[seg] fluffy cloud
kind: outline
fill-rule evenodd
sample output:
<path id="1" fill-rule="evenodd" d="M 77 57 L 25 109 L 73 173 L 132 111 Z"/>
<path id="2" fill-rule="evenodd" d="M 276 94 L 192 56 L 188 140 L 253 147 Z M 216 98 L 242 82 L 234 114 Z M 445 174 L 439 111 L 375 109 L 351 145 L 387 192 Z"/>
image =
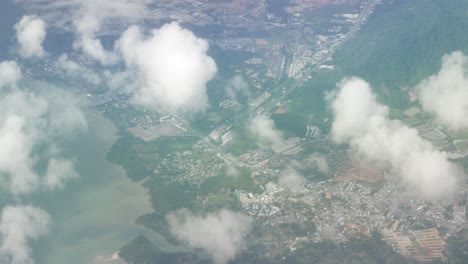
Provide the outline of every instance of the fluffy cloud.
<path id="1" fill-rule="evenodd" d="M 167 221 L 170 226 L 171 233 L 178 239 L 188 241 L 194 247 L 202 249 L 211 255 L 215 263 L 220 264 L 228 263 L 230 260 L 234 260 L 237 254 L 244 247 L 244 236 L 250 232 L 251 228 L 251 220 L 246 216 L 227 210 L 222 210 L 217 213 L 209 214 L 203 217 L 192 215 L 190 211 L 186 210 L 180 210 L 175 213 L 167 215 Z"/>
<path id="2" fill-rule="evenodd" d="M 445 154 L 435 149 L 431 144 L 420 137 L 417 130 L 407 127 L 397 120 L 390 120 L 388 116 L 388 108 L 378 102 L 368 83 L 358 78 L 345 79 L 338 85 L 339 89 L 333 99 L 332 105 L 334 116 L 334 121 L 332 125 L 332 138 L 339 143 L 349 143 L 355 150 L 366 158 L 376 162 L 383 163 L 391 167 L 401 178 L 402 183 L 410 190 L 427 199 L 438 198 L 453 192 L 457 185 L 457 181 L 464 174 L 460 168 L 448 161 Z"/>
<path id="3" fill-rule="evenodd" d="M 42 45 L 45 39 L 46 35 L 46 23 L 41 19 L 34 16 L 23 16 L 21 20 L 15 25 L 16 33 L 16 37 L 20 47 L 20 54 L 24 57 L 41 57 L 45 55 L 45 52 Z"/>
<path id="4" fill-rule="evenodd" d="M 36 240 L 41 236 L 47 234 L 49 222 L 50 222 L 49 215 L 41 209 L 30 206 L 7 206 L 3 208 L 0 223 L 0 262 L 6 264 L 30 264 L 34 263 L 31 250 L 28 244 L 30 240 Z"/>
<path id="5" fill-rule="evenodd" d="M 111 52 L 106 50 L 103 46 L 100 40 L 96 36 L 96 32 L 99 30 L 100 24 L 97 17 L 89 14 L 85 14 L 84 16 L 74 21 L 78 36 L 73 46 L 77 49 L 82 49 L 85 54 L 98 61 L 104 65 L 108 65 L 116 63 L 117 59 L 116 55 Z"/>
<path id="6" fill-rule="evenodd" d="M 125 31 L 116 45 L 116 49 L 121 53 L 128 68 L 135 70 L 143 80 L 145 85 L 135 92 L 135 101 L 146 107 L 161 109 L 171 112 L 195 112 L 205 110 L 208 106 L 208 100 L 206 84 L 215 76 L 217 69 L 215 62 L 207 53 L 208 49 L 208 42 L 195 36 L 191 31 L 184 29 L 177 23 L 171 23 L 152 31 L 151 36 L 145 38 L 139 28 L 134 26 Z"/>
<path id="7" fill-rule="evenodd" d="M 55 141 L 62 139 L 86 128 L 86 120 L 74 101 L 67 93 L 45 88 L 37 89 L 48 93 L 38 94 L 14 87 L 10 89 L 5 88 L 0 95 L 0 142 L 0 176 L 2 183 L 8 185 L 8 190 L 16 196 L 35 191 L 40 187 L 43 180 L 34 169 L 39 162 L 49 162 L 50 175 L 45 184 L 49 188 L 60 187 L 60 181 L 55 181 L 55 186 L 50 178 L 62 179 L 76 174 L 72 168 L 63 163 L 59 164 L 55 161 L 48 161 L 48 159 L 60 155 L 60 149 L 55 145 Z M 37 156 L 38 150 L 54 150 L 46 156 Z M 63 176 L 56 174 L 63 172 Z M 70 169 L 67 173 L 64 169 Z"/>
<path id="8" fill-rule="evenodd" d="M 23 131 L 25 124 L 24 118 L 14 115 L 9 115 L 2 123 L 0 130 L 0 143 L 2 146 L 0 153 L 0 171 L 7 174 L 10 178 L 9 183 L 9 188 L 12 193 L 17 194 L 34 190 L 37 186 L 39 179 L 32 169 L 34 162 L 34 157 L 31 156 L 30 149 L 32 144 L 31 140 Z"/>
<path id="9" fill-rule="evenodd" d="M 283 171 L 278 179 L 278 183 L 280 186 L 288 188 L 292 190 L 295 190 L 306 183 L 306 179 L 294 169 L 288 169 L 284 171 Z"/>
<path id="10" fill-rule="evenodd" d="M 435 114 L 439 121 L 444 124 L 455 130 L 468 128 L 468 57 L 464 56 L 461 52 L 454 52 L 451 54 L 447 55 L 442 58 L 442 68 L 438 73 L 420 82 L 416 87 L 419 97 L 420 102 L 424 110 Z"/>
<path id="11" fill-rule="evenodd" d="M 0 62 L 0 88 L 4 87 L 5 86 L 11 86 L 15 84 L 20 80 L 22 76 L 21 71 L 19 67 L 16 62 L 12 61 L 6 61 L 4 62 Z"/>
<path id="12" fill-rule="evenodd" d="M 83 50 L 85 54 L 105 65 L 114 64 L 117 60 L 117 56 L 104 48 L 101 42 L 96 36 L 96 35 L 100 30 L 104 20 L 118 17 L 133 18 L 143 16 L 146 12 L 146 8 L 147 0 L 127 0 L 105 1 L 78 0 L 79 7 L 74 19 L 73 22 L 77 32 L 77 39 L 74 46 Z"/>
<path id="13" fill-rule="evenodd" d="M 52 27 L 57 27 L 63 30 L 72 31 L 76 33 L 76 37 L 74 47 L 78 49 L 91 58 L 105 65 L 113 64 L 117 62 L 117 56 L 112 52 L 105 49 L 99 37 L 100 34 L 106 34 L 115 29 L 137 21 L 144 18 L 148 13 L 147 5 L 153 0 L 114 0 L 110 1 L 100 0 L 16 0 L 28 11 L 40 14 L 48 23 Z M 112 27 L 106 26 L 112 23 Z"/>
<path id="14" fill-rule="evenodd" d="M 264 115 L 258 115 L 252 118 L 250 122 L 249 127 L 250 132 L 262 140 L 272 144 L 281 144 L 283 141 L 283 135 L 280 130 L 277 129 L 275 125 L 273 120 L 268 116 Z"/>

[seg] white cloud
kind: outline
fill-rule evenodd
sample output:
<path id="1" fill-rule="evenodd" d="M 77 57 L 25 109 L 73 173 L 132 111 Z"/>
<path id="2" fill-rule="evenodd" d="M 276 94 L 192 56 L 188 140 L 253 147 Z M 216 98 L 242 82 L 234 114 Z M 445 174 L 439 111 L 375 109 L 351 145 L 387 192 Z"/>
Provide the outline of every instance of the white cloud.
<path id="1" fill-rule="evenodd" d="M 309 157 L 306 161 L 306 163 L 307 163 L 315 168 L 320 172 L 324 174 L 328 174 L 329 170 L 329 166 L 327 161 L 325 157 L 319 154 L 313 154 L 313 155 Z"/>
<path id="2" fill-rule="evenodd" d="M 99 75 L 74 61 L 70 60 L 67 54 L 62 54 L 55 63 L 56 67 L 63 70 L 68 76 L 81 78 L 92 84 L 97 85 L 101 83 L 101 78 Z"/>
<path id="3" fill-rule="evenodd" d="M 47 102 L 34 96 L 17 91 L 7 95 L 0 100 L 0 144 L 3 148 L 0 148 L 0 171 L 9 177 L 9 190 L 16 195 L 22 193 L 30 192 L 36 189 L 39 181 L 38 177 L 32 168 L 37 158 L 33 156 L 32 152 L 35 142 L 39 140 L 39 129 L 43 126 L 37 120 L 41 120 L 41 117 L 47 108 Z"/>
<path id="4" fill-rule="evenodd" d="M 317 171 L 324 174 L 328 174 L 329 172 L 329 166 L 326 157 L 319 153 L 315 153 L 306 157 L 301 161 L 295 161 L 291 162 L 292 167 L 306 174 L 310 172 L 311 171 Z"/>
<path id="5" fill-rule="evenodd" d="M 45 54 L 42 44 L 46 37 L 46 23 L 41 19 L 34 16 L 23 16 L 21 20 L 15 25 L 16 32 L 16 36 L 20 49 L 19 51 L 22 56 L 27 58 L 32 57 L 43 57 Z"/>
<path id="6" fill-rule="evenodd" d="M 456 189 L 457 182 L 464 173 L 459 167 L 448 161 L 445 154 L 435 149 L 432 144 L 422 139 L 416 130 L 406 126 L 399 121 L 388 119 L 388 108 L 378 102 L 368 83 L 358 78 L 345 79 L 338 85 L 339 89 L 333 99 L 332 105 L 334 116 L 334 121 L 332 125 L 332 138 L 339 143 L 348 143 L 360 154 L 370 160 L 388 165 L 400 176 L 402 182 L 409 190 L 429 199 L 438 198 L 451 193 Z"/>
<path id="7" fill-rule="evenodd" d="M 416 87 L 419 97 L 420 102 L 424 110 L 435 114 L 439 121 L 444 124 L 455 130 L 468 128 L 468 57 L 459 52 L 454 52 L 442 58 L 442 68 L 437 74 L 429 77 L 419 83 Z"/>
<path id="8" fill-rule="evenodd" d="M 75 47 L 83 50 L 85 54 L 98 61 L 105 65 L 113 64 L 117 62 L 117 56 L 104 48 L 100 40 L 95 35 L 101 30 L 102 24 L 105 20 L 115 18 L 133 18 L 142 17 L 146 12 L 146 6 L 149 1 L 145 0 L 124 0 L 104 1 L 78 0 L 77 2 L 79 6 L 76 13 L 74 15 L 73 23 L 78 34 L 75 44 Z"/>
<path id="9" fill-rule="evenodd" d="M 71 24 L 75 21 L 82 19 L 87 16 L 92 17 L 98 20 L 95 32 L 101 29 L 103 23 L 114 19 L 119 22 L 127 22 L 122 20 L 127 20 L 132 22 L 143 18 L 150 13 L 147 7 L 149 3 L 154 2 L 154 0 L 115 0 L 111 1 L 103 0 L 13 0 L 22 5 L 23 8 L 29 12 L 35 13 L 46 19 L 48 23 L 56 27 L 62 27 Z"/>
<path id="10" fill-rule="evenodd" d="M 208 49 L 208 42 L 195 36 L 191 31 L 184 29 L 177 23 L 171 23 L 152 31 L 151 36 L 145 38 L 139 28 L 134 26 L 125 31 L 116 45 L 116 49 L 121 53 L 128 68 L 136 71 L 146 84 L 135 92 L 135 101 L 139 104 L 151 108 L 161 109 L 171 112 L 194 112 L 203 111 L 208 107 L 207 82 L 215 76 L 217 69 L 215 62 L 207 53 Z"/>
<path id="11" fill-rule="evenodd" d="M 133 71 L 129 70 L 117 71 L 118 72 L 106 70 L 103 75 L 106 86 L 113 90 L 118 90 L 122 92 L 130 95 L 136 91 L 138 91 L 141 87 L 147 84 L 140 78 L 135 77 L 137 74 Z"/>
<path id="12" fill-rule="evenodd" d="M 86 121 L 83 114 L 79 109 L 72 97 L 65 92 L 39 87 L 44 94 L 40 94 L 24 91 L 18 88 L 3 91 L 0 98 L 0 153 L 0 176 L 2 183 L 8 185 L 8 190 L 16 196 L 37 190 L 41 185 L 42 178 L 34 170 L 39 161 L 47 161 L 60 153 L 60 149 L 56 146 L 55 142 L 69 136 L 73 135 L 77 132 L 86 129 Z M 55 149 L 49 156 L 39 156 L 35 153 L 39 150 Z M 40 82 L 35 82 L 36 88 L 40 86 Z"/>
<path id="13" fill-rule="evenodd" d="M 44 130 L 49 138 L 49 142 L 54 138 L 59 138 L 68 137 L 87 130 L 87 121 L 85 116 L 79 105 L 79 101 L 69 92 L 55 88 L 49 88 L 43 87 L 42 89 L 44 93 L 38 95 L 48 101 L 47 122 L 47 126 Z"/>
<path id="14" fill-rule="evenodd" d="M 333 138 L 336 142 L 343 143 L 364 134 L 368 131 L 368 125 L 370 117 L 374 116 L 386 116 L 387 112 L 387 108 L 379 104 L 368 83 L 361 79 L 355 78 L 344 80 L 339 84 L 339 90 L 334 99 L 332 105 L 335 119 L 332 125 L 332 134 Z"/>
<path id="15" fill-rule="evenodd" d="M 96 36 L 96 31 L 99 31 L 98 25 L 99 25 L 96 18 L 91 16 L 85 16 L 75 21 L 75 25 L 78 33 L 78 36 L 74 44 L 74 48 L 83 50 L 84 53 L 104 65 L 109 65 L 113 64 L 117 62 L 117 56 L 111 52 L 106 50 L 99 39 Z"/>
<path id="16" fill-rule="evenodd" d="M 237 75 L 227 81 L 225 88 L 225 92 L 227 97 L 233 101 L 238 103 L 238 96 L 241 95 L 247 97 L 251 96 L 250 95 L 249 86 L 245 79 L 240 75 Z"/>
<path id="17" fill-rule="evenodd" d="M 292 169 L 288 169 L 284 171 L 283 171 L 278 179 L 278 185 L 284 187 L 288 188 L 294 191 L 295 190 L 302 186 L 306 183 L 306 179 L 299 173 L 296 170 Z"/>
<path id="18" fill-rule="evenodd" d="M 261 140 L 266 141 L 271 144 L 281 144 L 283 141 L 283 135 L 281 131 L 277 129 L 275 125 L 273 120 L 268 116 L 264 115 L 258 115 L 251 119 L 248 127 L 251 133 L 256 136 Z"/>
<path id="19" fill-rule="evenodd" d="M 79 177 L 78 176 L 78 173 L 75 171 L 73 162 L 69 160 L 57 159 L 50 159 L 48 165 L 46 175 L 44 179 L 44 184 L 47 189 L 52 190 L 59 189 L 63 189 L 67 180 Z"/>
<path id="20" fill-rule="evenodd" d="M 87 14 L 75 21 L 74 21 L 78 34 L 77 38 L 73 46 L 77 49 L 82 49 L 84 53 L 93 59 L 98 60 L 102 65 L 109 65 L 117 63 L 117 56 L 111 52 L 106 50 L 103 46 L 101 41 L 96 37 L 96 33 L 99 29 L 99 22 L 96 16 L 92 16 Z"/>
<path id="21" fill-rule="evenodd" d="M 19 67 L 16 62 L 12 61 L 3 61 L 5 62 L 0 62 L 0 88 L 4 87 L 5 86 L 10 86 L 14 85 L 20 80 L 22 76 L 21 71 Z"/>
<path id="22" fill-rule="evenodd" d="M 33 264 L 32 251 L 28 243 L 33 240 L 37 240 L 40 236 L 47 235 L 50 218 L 46 212 L 38 208 L 30 206 L 7 206 L 3 208 L 0 223 L 0 262 L 6 264 Z"/>
<path id="23" fill-rule="evenodd" d="M 0 144 L 2 145 L 2 149 L 0 152 L 0 172 L 7 173 L 10 177 L 10 191 L 16 194 L 23 192 L 29 192 L 36 188 L 38 181 L 37 175 L 33 172 L 31 168 L 34 162 L 32 157 L 30 155 L 29 149 L 31 145 L 30 139 L 22 132 L 25 125 L 25 120 L 15 115 L 7 116 L 7 119 L 3 121 L 2 127 L 0 127 Z"/>
<path id="24" fill-rule="evenodd" d="M 247 216 L 227 210 L 222 210 L 216 213 L 209 214 L 203 217 L 193 215 L 190 211 L 183 209 L 167 216 L 167 220 L 170 226 L 170 232 L 178 239 L 188 241 L 194 247 L 202 249 L 211 255 L 215 263 L 220 264 L 225 264 L 234 259 L 239 251 L 244 247 L 244 236 L 251 232 L 251 220 Z"/>
<path id="25" fill-rule="evenodd" d="M 106 0 L 14 0 L 19 3 L 27 10 L 41 15 L 51 27 L 57 27 L 63 30 L 72 31 L 76 33 L 76 38 L 73 46 L 78 50 L 82 50 L 84 54 L 104 65 L 108 65 L 116 63 L 118 58 L 113 52 L 106 50 L 98 36 L 112 32 L 116 29 L 120 29 L 145 18 L 150 13 L 147 6 L 153 0 L 114 0 L 110 1 Z"/>

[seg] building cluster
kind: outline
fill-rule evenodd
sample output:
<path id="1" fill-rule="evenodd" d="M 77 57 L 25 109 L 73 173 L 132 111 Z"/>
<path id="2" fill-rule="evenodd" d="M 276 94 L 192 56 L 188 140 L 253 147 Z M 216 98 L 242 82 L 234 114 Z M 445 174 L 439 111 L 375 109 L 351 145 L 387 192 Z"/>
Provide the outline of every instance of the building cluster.
<path id="1" fill-rule="evenodd" d="M 136 137 L 140 138 L 145 141 L 152 141 L 161 137 L 187 136 L 193 135 L 173 118 L 171 120 L 163 122 L 159 124 L 151 126 L 143 126 L 139 125 L 131 127 L 126 130 Z"/>
<path id="2" fill-rule="evenodd" d="M 441 126 L 440 128 L 436 127 L 432 124 L 428 123 L 424 123 L 415 127 L 418 131 L 421 137 L 427 140 L 433 144 L 436 148 L 446 152 L 447 157 L 450 159 L 457 159 L 464 158 L 468 153 L 468 148 L 463 144 L 464 140 L 453 140 L 447 135 L 443 132 L 443 128 Z"/>
<path id="3" fill-rule="evenodd" d="M 208 178 L 223 174 L 227 164 L 251 169 L 252 177 L 266 177 L 270 182 L 261 186 L 263 193 L 252 193 L 242 190 L 235 190 L 242 211 L 264 227 L 282 229 L 284 225 L 298 224 L 307 226 L 314 225 L 307 232 L 277 239 L 266 231 L 260 239 L 265 245 L 274 247 L 278 254 L 299 249 L 303 244 L 331 240 L 339 243 L 348 241 L 357 235 L 369 237 L 374 230 L 382 233 L 385 240 L 399 253 L 424 262 L 442 258 L 446 238 L 467 227 L 467 188 L 461 185 L 456 194 L 444 200 L 436 201 L 419 200 L 409 195 L 400 195 L 406 191 L 391 182 L 384 182 L 385 173 L 365 163 L 350 159 L 347 150 L 337 147 L 323 137 L 319 128 L 312 125 L 306 125 L 305 138 L 294 137 L 266 148 L 253 147 L 237 157 L 229 153 L 223 153 L 224 148 L 236 140 L 236 134 L 232 129 L 232 124 L 220 123 L 207 137 L 198 135 L 188 124 L 170 116 L 140 109 L 129 111 L 128 95 L 120 94 L 113 90 L 100 94 L 89 94 L 89 90 L 83 88 L 82 92 L 92 104 L 100 109 L 104 106 L 121 111 L 118 127 L 145 141 L 152 141 L 162 137 L 196 136 L 201 139 L 187 150 L 176 151 L 159 159 L 153 166 L 153 172 L 168 182 L 187 182 L 195 188 L 202 185 Z M 256 110 L 257 114 L 267 110 L 270 101 L 278 99 L 275 92 L 265 85 L 271 79 L 278 80 L 283 77 L 293 78 L 296 83 L 303 84 L 318 69 L 333 69 L 331 57 L 339 47 L 353 36 L 368 17 L 379 0 L 291 0 L 284 8 L 287 17 L 282 17 L 267 10 L 267 1 L 236 0 L 232 1 L 200 1 L 167 0 L 158 2 L 157 12 L 194 27 L 202 38 L 207 38 L 210 44 L 227 51 L 244 52 L 253 55 L 235 70 L 246 76 L 250 85 L 257 88 L 257 97 L 249 101 L 249 111 Z M 306 184 L 291 187 L 284 187 L 274 183 L 280 175 L 282 169 L 291 167 L 307 154 L 306 145 L 311 143 L 325 151 L 329 165 L 329 180 L 312 182 L 308 174 Z M 438 148 L 447 152 L 448 157 L 454 159 L 465 157 L 468 153 L 468 143 L 463 140 L 452 140 L 442 129 L 428 123 L 416 127 L 421 136 Z M 319 34 L 315 28 L 304 29 L 302 25 L 311 25 L 312 16 L 306 16 L 305 12 L 332 3 L 341 3 L 362 2 L 355 13 L 333 15 Z M 238 103 L 226 98 L 218 104 L 224 110 L 239 107 Z M 289 87 L 281 87 L 279 102 L 293 89 Z M 264 32 L 273 32 L 282 38 L 270 36 Z M 214 27 L 218 30 L 205 30 Z"/>
<path id="4" fill-rule="evenodd" d="M 466 189 L 460 188 L 454 196 L 441 201 L 429 201 L 400 196 L 404 191 L 392 183 L 338 182 L 330 180 L 316 183 L 309 183 L 293 189 L 281 187 L 271 182 L 263 187 L 264 192 L 260 194 L 255 194 L 239 191 L 239 200 L 245 213 L 253 216 L 266 227 L 279 226 L 285 223 L 300 223 L 306 221 L 315 224 L 316 230 L 300 237 L 289 237 L 290 244 L 277 242 L 277 246 L 282 246 L 284 250 L 297 249 L 300 243 L 318 242 L 324 240 L 333 240 L 338 243 L 345 242 L 357 235 L 370 236 L 375 231 L 382 233 L 388 244 L 401 254 L 422 261 L 430 261 L 442 258 L 442 252 L 445 248 L 444 239 L 464 228 L 468 228 L 468 218 L 466 204 L 468 198 Z"/>
<path id="5" fill-rule="evenodd" d="M 263 104 L 267 99 L 271 97 L 271 94 L 267 92 L 264 92 L 264 93 L 250 102 L 249 101 L 249 105 L 255 108 L 256 108 Z"/>
<path id="6" fill-rule="evenodd" d="M 388 230 L 385 230 L 383 234 L 386 241 L 395 251 L 404 256 L 416 259 L 420 262 L 431 262 L 439 260 L 444 260 L 443 252 L 446 244 L 439 235 L 438 229 L 434 228 L 415 231 L 400 231 L 396 232 Z"/>

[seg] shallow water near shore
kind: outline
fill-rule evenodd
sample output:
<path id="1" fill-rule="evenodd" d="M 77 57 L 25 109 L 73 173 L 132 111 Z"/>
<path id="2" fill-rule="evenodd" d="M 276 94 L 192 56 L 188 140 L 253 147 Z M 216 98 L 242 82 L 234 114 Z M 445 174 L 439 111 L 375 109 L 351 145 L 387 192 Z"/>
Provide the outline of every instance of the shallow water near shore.
<path id="1" fill-rule="evenodd" d="M 64 190 L 51 193 L 42 194 L 35 198 L 35 204 L 48 212 L 53 220 L 50 226 L 50 234 L 35 243 L 34 250 L 37 264 L 75 264 L 104 263 L 96 260 L 109 258 L 121 247 L 140 234 L 148 236 L 156 245 L 164 247 L 165 243 L 163 238 L 155 232 L 135 224 L 136 217 L 152 211 L 147 192 L 139 182 L 131 182 L 122 168 L 109 162 L 106 158 L 106 154 L 116 139 L 116 129 L 110 121 L 98 115 L 90 114 L 88 118 L 89 124 L 88 132 L 71 141 L 66 150 L 66 155 L 75 157 L 76 167 L 81 178 L 70 180 Z M 104 261 L 108 263 L 122 263 L 119 261 Z"/>

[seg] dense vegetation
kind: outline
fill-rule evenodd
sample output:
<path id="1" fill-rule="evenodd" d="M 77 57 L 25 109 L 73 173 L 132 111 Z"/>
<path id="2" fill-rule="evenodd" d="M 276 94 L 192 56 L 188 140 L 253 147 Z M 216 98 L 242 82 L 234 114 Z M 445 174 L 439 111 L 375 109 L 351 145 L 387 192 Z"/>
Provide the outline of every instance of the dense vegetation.
<path id="1" fill-rule="evenodd" d="M 124 259 L 127 263 L 132 264 L 164 264 L 168 263 L 175 264 L 197 264 L 210 263 L 209 261 L 200 259 L 196 254 L 190 253 L 173 253 L 163 252 L 156 248 L 155 246 L 149 239 L 142 235 L 140 235 L 132 241 L 120 249 L 119 256 Z"/>
<path id="2" fill-rule="evenodd" d="M 358 76 L 370 82 L 382 102 L 390 106 L 392 117 L 402 117 L 399 110 L 409 106 L 407 94 L 400 88 L 414 86 L 422 79 L 439 71 L 442 56 L 456 50 L 468 53 L 468 22 L 466 10 L 468 0 L 447 1 L 405 0 L 394 0 L 380 5 L 359 32 L 335 54 L 334 59 L 336 66 L 335 70 L 320 70 L 314 74 L 313 78 L 290 94 L 287 113 L 279 113 L 272 116 L 277 126 L 291 136 L 303 136 L 306 124 L 318 126 L 324 134 L 329 131 L 331 120 L 328 102 L 323 98 L 345 77 Z M 247 173 L 237 177 L 222 176 L 210 178 L 201 185 L 199 189 L 195 189 L 186 182 L 162 182 L 158 176 L 153 176 L 146 182 L 155 213 L 142 216 L 138 219 L 138 223 L 158 231 L 171 241 L 164 215 L 168 212 L 186 207 L 204 213 L 224 207 L 234 209 L 238 206 L 234 190 L 239 189 L 258 191 Z M 394 252 L 378 236 L 372 239 L 357 239 L 349 243 L 346 247 L 327 242 L 309 245 L 282 259 L 273 260 L 264 258 L 254 253 L 252 248 L 238 257 L 237 263 L 412 263 Z M 121 249 L 121 256 L 131 263 L 177 263 L 176 259 L 183 259 L 190 263 L 201 263 L 193 254 L 162 254 L 146 237 L 139 237 Z M 133 147 L 141 142 L 128 135 L 122 135 L 109 154 L 110 160 L 123 166 L 132 179 L 141 179 L 149 175 L 149 170 Z M 251 53 L 233 52 L 226 53 L 214 46 L 209 52 L 219 62 L 220 72 L 224 73 L 232 70 L 233 65 L 240 65 L 241 61 L 252 57 Z M 238 123 L 246 124 L 247 116 L 221 116 L 213 110 L 204 116 L 193 118 L 195 127 L 203 132 L 209 132 L 220 118 L 229 118 L 234 125 Z M 464 263 L 467 257 L 467 236 L 465 232 L 449 241 L 448 252 L 450 263 Z M 172 141 L 163 139 L 148 145 L 152 152 L 165 157 L 175 151 L 182 151 L 185 145 L 189 145 L 191 139 Z M 242 154 L 252 143 L 248 138 L 242 139 L 244 133 L 239 133 L 241 137 L 229 150 L 233 154 Z M 302 235 L 308 231 L 299 225 L 288 225 L 283 227 L 298 235 Z M 218 87 L 223 84 L 219 81 L 210 85 L 210 93 L 217 103 L 224 94 L 213 91 L 213 87 Z M 196 198 L 202 196 L 206 198 L 203 206 L 195 204 Z M 281 11 L 280 1 L 269 1 L 278 4 L 277 9 Z M 232 129 L 244 132 L 238 126 Z M 313 229 L 312 225 L 306 229 Z"/>
<path id="3" fill-rule="evenodd" d="M 126 132 L 119 132 L 120 136 L 113 146 L 108 154 L 108 159 L 113 163 L 121 165 L 125 170 L 127 174 L 131 179 L 136 180 L 140 180 L 148 176 L 150 172 L 145 163 L 138 157 L 138 153 L 133 149 L 133 145 L 140 140 L 135 138 Z"/>
<path id="4" fill-rule="evenodd" d="M 453 237 L 450 238 L 447 242 L 448 263 L 453 264 L 462 264 L 467 262 L 468 258 L 468 229 L 461 230 L 458 234 Z"/>
<path id="5" fill-rule="evenodd" d="M 354 263 L 377 264 L 405 264 L 416 263 L 404 258 L 392 250 L 390 246 L 386 245 L 383 241 L 372 239 L 357 239 L 350 242 L 346 247 L 337 245 L 331 242 L 324 242 L 311 245 L 299 250 L 292 255 L 287 257 L 283 263 L 305 263 L 316 263 L 320 264 L 329 263 Z"/>
<path id="6" fill-rule="evenodd" d="M 440 68 L 442 56 L 458 50 L 468 54 L 468 43 L 466 11 L 468 0 L 450 1 L 431 1 L 417 0 L 413 1 L 395 0 L 378 6 L 367 22 L 357 34 L 339 49 L 334 57 L 336 68 L 332 70 L 322 70 L 314 74 L 313 78 L 297 89 L 290 96 L 291 102 L 287 105 L 293 116 L 302 115 L 304 119 L 317 126 L 326 132 L 329 128 L 330 112 L 328 104 L 325 98 L 327 93 L 335 89 L 337 83 L 344 78 L 352 76 L 357 76 L 366 80 L 372 85 L 380 100 L 391 107 L 394 118 L 402 114 L 394 109 L 405 109 L 409 104 L 408 94 L 400 88 L 414 86 L 423 79 L 438 72 Z"/>
<path id="7" fill-rule="evenodd" d="M 438 71 L 442 55 L 458 50 L 468 52 L 468 36 L 466 32 L 468 25 L 466 13 L 467 0 L 449 1 L 434 1 L 416 0 L 410 1 L 396 0 L 391 3 L 385 4 L 377 8 L 369 20 L 357 34 L 357 35 L 339 50 L 335 57 L 335 62 L 343 71 L 347 75 L 357 75 L 367 80 L 377 88 L 385 86 L 391 89 L 397 89 L 401 86 L 413 86 L 423 78 Z"/>

